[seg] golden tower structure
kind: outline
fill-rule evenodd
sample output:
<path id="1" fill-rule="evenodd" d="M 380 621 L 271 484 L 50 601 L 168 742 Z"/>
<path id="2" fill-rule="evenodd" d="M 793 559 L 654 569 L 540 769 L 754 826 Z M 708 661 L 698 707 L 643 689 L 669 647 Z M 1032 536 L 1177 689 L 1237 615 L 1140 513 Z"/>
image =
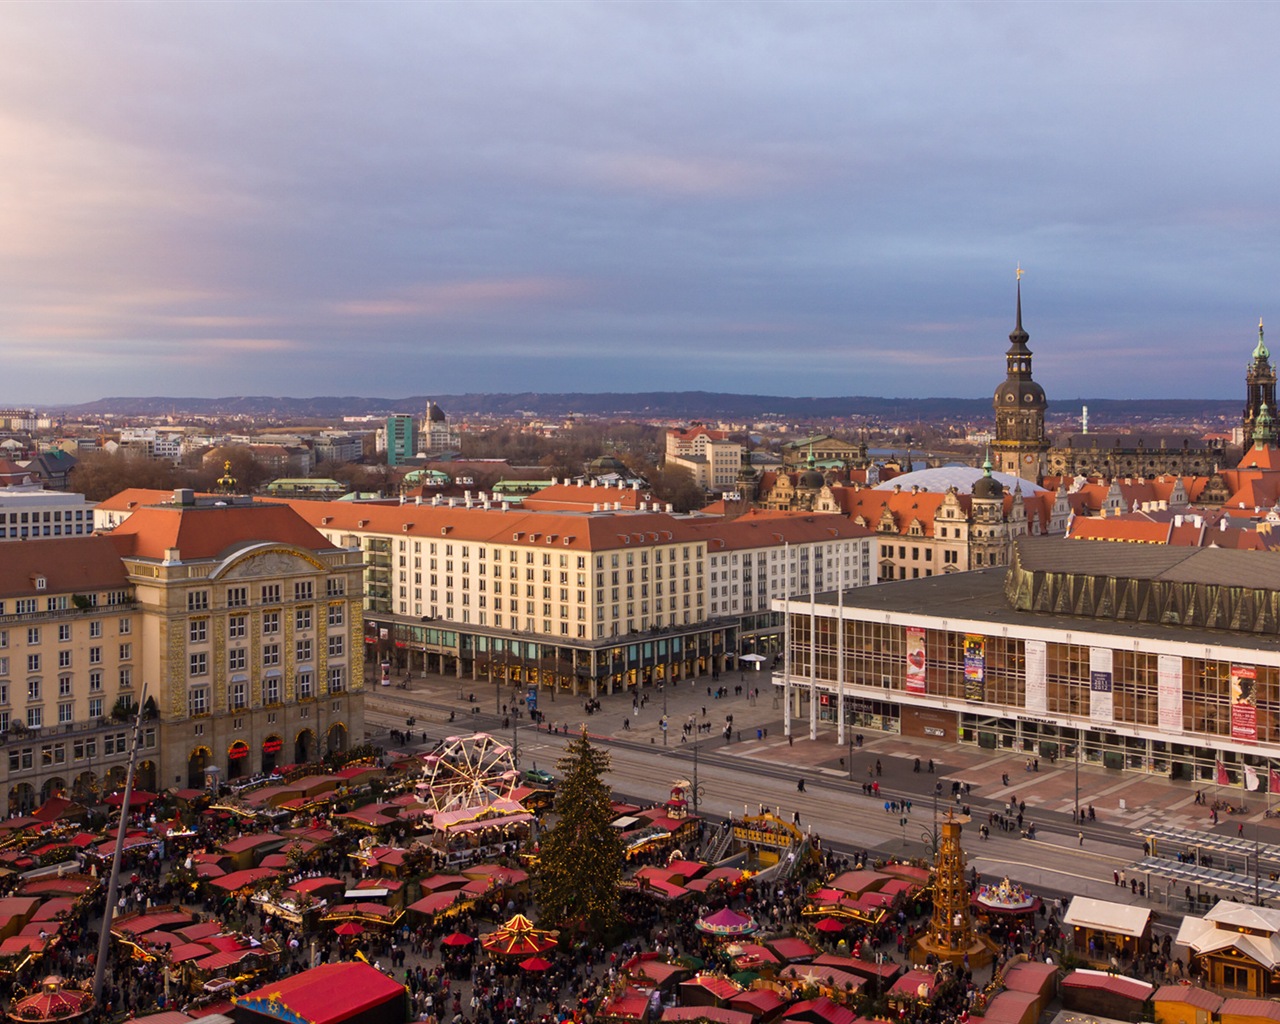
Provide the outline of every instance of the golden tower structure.
<path id="1" fill-rule="evenodd" d="M 975 968 L 991 962 L 994 952 L 989 941 L 975 932 L 971 907 L 971 892 L 965 877 L 965 858 L 961 841 L 962 821 L 949 809 L 946 816 L 938 825 L 938 843 L 934 866 L 933 899 L 933 913 L 928 932 L 919 938 L 912 952 L 912 960 L 922 962 L 932 953 L 937 959 L 959 966 L 968 956 L 968 967 Z"/>

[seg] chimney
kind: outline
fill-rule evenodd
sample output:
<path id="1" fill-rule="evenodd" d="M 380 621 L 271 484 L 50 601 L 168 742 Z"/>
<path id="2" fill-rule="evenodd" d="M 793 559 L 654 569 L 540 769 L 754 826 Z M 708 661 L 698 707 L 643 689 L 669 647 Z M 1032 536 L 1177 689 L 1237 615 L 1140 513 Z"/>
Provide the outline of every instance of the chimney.
<path id="1" fill-rule="evenodd" d="M 673 513 L 674 509 L 672 503 L 666 503 L 666 513 Z"/>

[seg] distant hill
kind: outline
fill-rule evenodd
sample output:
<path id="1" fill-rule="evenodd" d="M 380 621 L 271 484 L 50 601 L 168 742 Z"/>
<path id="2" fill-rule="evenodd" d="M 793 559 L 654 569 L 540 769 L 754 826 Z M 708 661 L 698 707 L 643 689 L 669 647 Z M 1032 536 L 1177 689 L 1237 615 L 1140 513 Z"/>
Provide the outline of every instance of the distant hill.
<path id="1" fill-rule="evenodd" d="M 158 417 L 169 413 L 252 417 L 259 420 L 334 420 L 346 415 L 421 412 L 429 398 L 439 403 L 453 419 L 469 415 L 508 416 L 525 413 L 541 417 L 557 417 L 570 414 L 682 420 L 712 418 L 748 421 L 774 416 L 789 420 L 877 419 L 898 422 L 977 422 L 992 419 L 991 398 L 895 398 L 859 396 L 815 398 L 688 391 L 627 393 L 523 393 L 443 395 L 400 398 L 341 396 L 298 398 L 278 396 L 230 396 L 217 398 L 151 397 L 110 397 L 83 404 L 55 408 L 70 417 L 119 416 Z M 1050 402 L 1050 415 L 1077 415 L 1084 404 L 1095 422 L 1236 420 L 1241 413 L 1241 400 L 1141 399 L 1063 399 Z"/>

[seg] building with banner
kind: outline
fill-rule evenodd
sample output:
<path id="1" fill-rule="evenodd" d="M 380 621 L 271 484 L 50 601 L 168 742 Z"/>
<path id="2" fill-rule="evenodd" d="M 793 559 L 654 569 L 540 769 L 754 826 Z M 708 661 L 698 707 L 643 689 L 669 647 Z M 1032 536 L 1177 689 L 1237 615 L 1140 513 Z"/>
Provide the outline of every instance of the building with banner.
<path id="1" fill-rule="evenodd" d="M 1280 775 L 1280 554 L 1266 551 L 1175 548 L 1029 538 L 1019 542 L 1012 566 L 903 582 L 789 602 L 785 667 L 773 680 L 785 692 L 788 722 L 794 729 L 797 717 L 822 728 L 874 729 L 1019 753 L 1045 761 L 1080 756 L 1083 762 L 1205 783 L 1266 790 Z"/>

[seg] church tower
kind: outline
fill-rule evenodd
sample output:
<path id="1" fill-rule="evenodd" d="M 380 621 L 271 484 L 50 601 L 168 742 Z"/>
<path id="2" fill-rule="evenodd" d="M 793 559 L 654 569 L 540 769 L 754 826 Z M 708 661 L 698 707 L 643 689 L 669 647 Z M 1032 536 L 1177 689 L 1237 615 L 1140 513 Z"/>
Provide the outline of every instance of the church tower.
<path id="1" fill-rule="evenodd" d="M 1256 442 L 1257 427 L 1262 409 L 1275 410 L 1277 373 L 1270 362 L 1269 353 L 1264 341 L 1263 323 L 1260 318 L 1258 330 L 1258 341 L 1249 364 L 1246 377 L 1247 389 L 1246 405 L 1243 416 L 1243 443 L 1247 451 L 1251 442 Z M 1276 440 L 1274 421 L 1269 416 L 1264 441 L 1273 444 Z"/>
<path id="2" fill-rule="evenodd" d="M 996 389 L 993 401 L 996 425 L 992 447 L 996 470 L 1037 482 L 1046 474 L 1049 443 L 1045 433 L 1045 416 L 1047 401 L 1043 388 L 1032 379 L 1032 353 L 1027 344 L 1029 336 L 1022 326 L 1020 283 L 1022 272 L 1020 268 L 1017 273 L 1017 299 L 1015 328 L 1009 337 L 1011 343 L 1006 353 L 1007 377 Z"/>

